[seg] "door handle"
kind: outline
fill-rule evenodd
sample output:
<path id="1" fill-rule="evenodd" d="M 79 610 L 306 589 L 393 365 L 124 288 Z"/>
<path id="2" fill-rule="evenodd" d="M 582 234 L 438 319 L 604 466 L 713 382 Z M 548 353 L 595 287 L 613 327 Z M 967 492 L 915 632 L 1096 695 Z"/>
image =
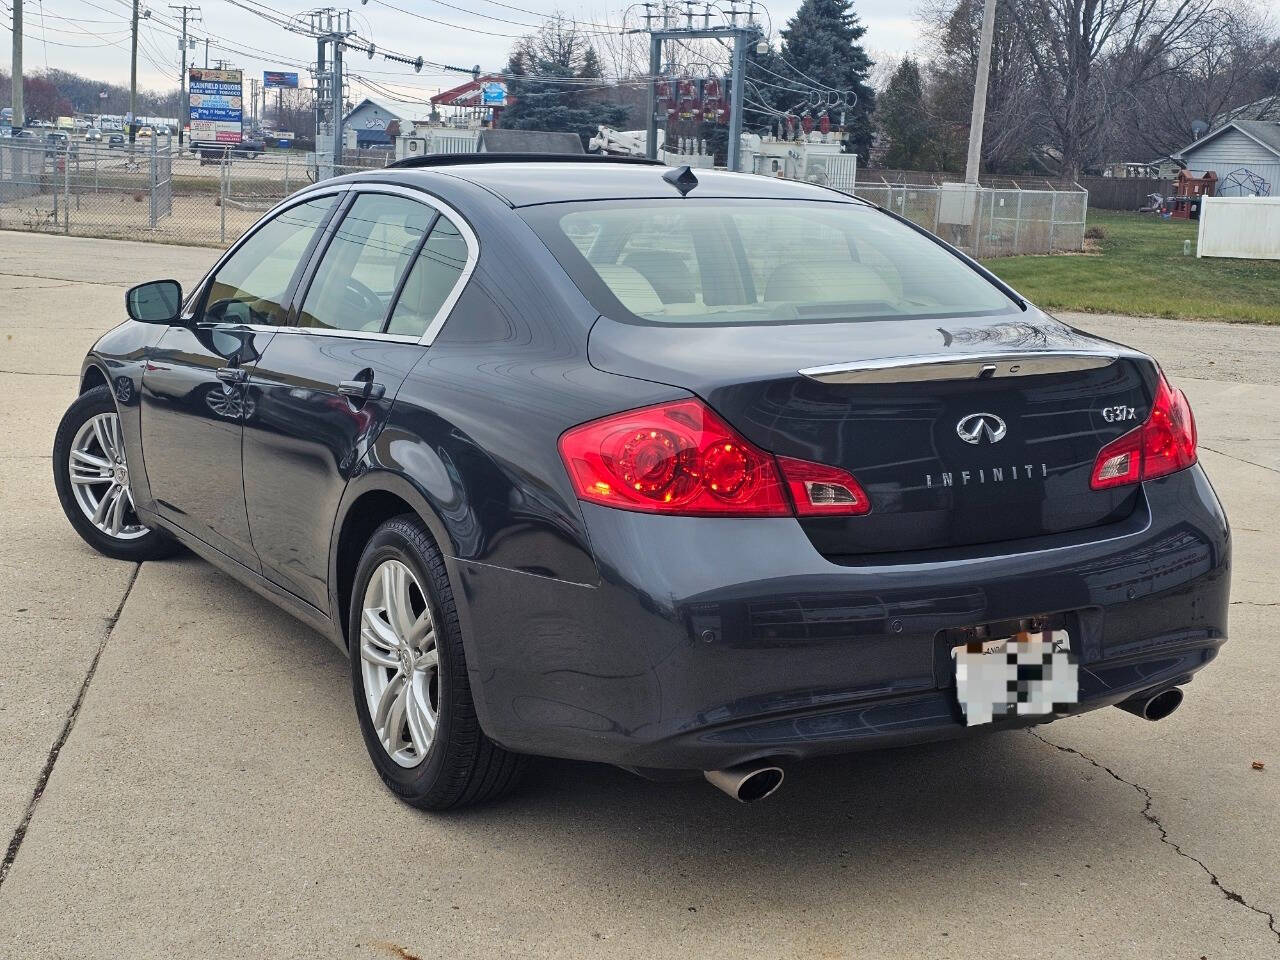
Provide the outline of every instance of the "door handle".
<path id="1" fill-rule="evenodd" d="M 339 393 L 358 402 L 381 399 L 385 394 L 385 389 L 383 385 L 372 380 L 356 379 L 341 381 L 338 386 Z"/>
<path id="2" fill-rule="evenodd" d="M 248 369 L 236 366 L 228 366 L 216 370 L 216 376 L 223 382 L 229 384 L 237 384 L 245 382 L 248 378 Z"/>

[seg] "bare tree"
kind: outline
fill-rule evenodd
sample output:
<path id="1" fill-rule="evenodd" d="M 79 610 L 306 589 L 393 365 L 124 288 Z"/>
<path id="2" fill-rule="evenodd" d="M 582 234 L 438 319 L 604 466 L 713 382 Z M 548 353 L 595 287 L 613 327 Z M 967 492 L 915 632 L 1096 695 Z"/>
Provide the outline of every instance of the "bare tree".
<path id="1" fill-rule="evenodd" d="M 1010 6 L 1031 65 L 1047 131 L 1051 133 L 1062 177 L 1077 178 L 1085 164 L 1101 159 L 1101 153 L 1123 92 L 1136 90 L 1183 67 L 1202 51 L 1206 37 L 1205 24 L 1221 5 L 1219 0 L 1020 0 Z"/>
<path id="2" fill-rule="evenodd" d="M 1253 113 L 1265 114 L 1268 100 L 1275 99 L 1280 107 L 1277 64 L 1280 42 L 1273 38 L 1274 25 L 1262 11 L 1242 2 L 1214 11 L 1197 25 L 1190 39 L 1191 54 L 1168 71 L 1162 71 L 1158 80 L 1134 89 L 1124 90 L 1113 148 L 1132 153 L 1137 149 L 1160 157 L 1180 148 L 1193 138 L 1193 124 L 1200 121 L 1212 128 L 1243 109 L 1242 118 Z"/>
<path id="3" fill-rule="evenodd" d="M 982 161 L 987 169 L 1017 168 L 1033 158 L 1045 139 L 1039 100 L 1034 86 L 1031 64 L 1020 33 L 1012 17 L 1010 0 L 1002 0 L 998 7 L 988 86 Z M 933 0 L 920 10 L 927 36 L 932 40 L 933 57 L 927 73 L 929 80 L 928 100 L 941 142 L 937 154 L 947 156 L 962 155 L 968 134 L 983 7 L 981 0 Z"/>

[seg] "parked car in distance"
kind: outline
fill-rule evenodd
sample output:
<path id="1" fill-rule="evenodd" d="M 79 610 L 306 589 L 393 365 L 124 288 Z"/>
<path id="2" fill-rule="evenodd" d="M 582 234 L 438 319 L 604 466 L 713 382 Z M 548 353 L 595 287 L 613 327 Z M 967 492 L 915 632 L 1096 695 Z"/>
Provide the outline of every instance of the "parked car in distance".
<path id="1" fill-rule="evenodd" d="M 84 134 L 84 138 L 86 142 L 100 142 L 102 139 L 102 135 L 101 131 L 93 127 L 89 127 Z"/>
<path id="2" fill-rule="evenodd" d="M 416 158 L 306 187 L 263 216 L 186 296 L 173 279 L 141 284 L 126 294 L 127 319 L 92 346 L 52 447 L 56 490 L 72 528 L 105 556 L 138 562 L 185 546 L 315 628 L 348 654 L 354 711 L 372 763 L 387 786 L 407 802 L 432 810 L 483 801 L 511 790 L 530 754 L 606 762 L 655 778 L 701 776 L 740 801 L 759 799 L 779 788 L 785 765 L 805 758 L 1022 727 L 1114 704 L 1152 721 L 1167 715 L 1226 640 L 1231 542 L 1226 518 L 1198 458 L 1190 405 L 1149 356 L 1059 323 L 963 254 L 890 212 L 819 185 L 645 162 L 491 154 Z"/>
<path id="3" fill-rule="evenodd" d="M 111 133 L 107 139 L 107 144 L 109 149 L 122 148 L 126 145 L 126 140 L 123 134 L 119 133 Z"/>
<path id="4" fill-rule="evenodd" d="M 246 138 L 233 148 L 232 155 L 238 158 L 251 158 L 258 157 L 264 154 L 265 150 L 265 141 L 258 138 Z"/>

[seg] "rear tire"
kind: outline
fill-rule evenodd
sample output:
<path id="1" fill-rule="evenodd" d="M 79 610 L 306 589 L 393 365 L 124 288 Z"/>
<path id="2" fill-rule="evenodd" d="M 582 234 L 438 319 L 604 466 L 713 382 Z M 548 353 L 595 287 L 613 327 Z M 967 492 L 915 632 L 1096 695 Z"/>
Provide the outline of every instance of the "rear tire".
<path id="1" fill-rule="evenodd" d="M 457 612 L 442 556 L 424 524 L 414 515 L 405 515 L 388 520 L 376 530 L 363 551 L 354 579 L 348 629 L 353 694 L 361 732 L 374 765 L 387 787 L 412 806 L 435 811 L 494 800 L 514 789 L 527 764 L 527 757 L 507 751 L 488 738 L 480 728 L 471 693 Z"/>
<path id="2" fill-rule="evenodd" d="M 95 550 L 112 558 L 136 562 L 163 558 L 177 550 L 177 544 L 163 532 L 148 528 L 139 521 L 134 510 L 117 410 L 112 394 L 105 384 L 87 391 L 74 401 L 63 416 L 55 435 L 52 459 L 55 485 L 60 503 L 73 528 Z"/>

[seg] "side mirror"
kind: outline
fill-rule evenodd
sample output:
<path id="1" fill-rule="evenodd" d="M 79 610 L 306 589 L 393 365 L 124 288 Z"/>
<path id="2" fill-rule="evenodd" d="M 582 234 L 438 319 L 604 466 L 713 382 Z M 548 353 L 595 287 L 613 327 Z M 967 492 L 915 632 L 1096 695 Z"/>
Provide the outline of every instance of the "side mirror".
<path id="1" fill-rule="evenodd" d="M 176 280 L 166 279 L 140 284 L 128 290 L 126 294 L 126 309 L 131 319 L 144 323 L 167 324 L 175 322 L 180 315 L 182 300 L 182 287 Z"/>

